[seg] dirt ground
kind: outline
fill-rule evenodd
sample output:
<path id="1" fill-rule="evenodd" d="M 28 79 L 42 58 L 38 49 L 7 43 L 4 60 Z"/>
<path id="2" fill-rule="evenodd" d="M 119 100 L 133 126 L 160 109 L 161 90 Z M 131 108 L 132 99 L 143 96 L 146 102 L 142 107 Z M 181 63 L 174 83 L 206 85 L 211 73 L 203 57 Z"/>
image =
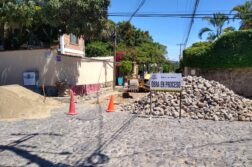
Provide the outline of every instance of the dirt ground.
<path id="1" fill-rule="evenodd" d="M 0 120 L 7 120 L 30 119 L 37 119 L 49 117 L 51 116 L 51 110 L 55 108 L 62 107 L 69 104 L 69 97 L 63 99 L 59 98 L 54 99 L 49 97 L 45 98 L 42 96 L 24 87 L 17 85 L 11 85 L 7 86 L 0 86 Z M 129 92 L 128 98 L 123 98 L 123 90 L 116 90 L 118 91 L 113 91 L 105 93 L 104 94 L 95 96 L 89 100 L 82 99 L 82 97 L 75 96 L 75 102 L 78 104 L 96 104 L 98 103 L 104 106 L 108 106 L 110 99 L 111 95 L 115 96 L 114 97 L 114 104 L 115 110 L 122 104 L 126 104 L 131 103 L 136 100 L 148 94 L 147 93 L 143 93 Z"/>
<path id="2" fill-rule="evenodd" d="M 99 103 L 102 104 L 106 104 L 104 105 L 108 104 L 110 99 L 111 95 L 114 95 L 114 104 L 116 110 L 120 105 L 124 104 L 128 104 L 134 102 L 132 101 L 138 100 L 138 99 L 147 95 L 147 93 L 130 92 L 129 93 L 129 98 L 125 98 L 123 97 L 123 93 L 121 92 L 117 92 L 113 94 L 108 94 L 100 97 L 99 99 Z M 94 101 L 93 100 L 91 104 L 93 104 L 97 103 L 97 100 Z"/>

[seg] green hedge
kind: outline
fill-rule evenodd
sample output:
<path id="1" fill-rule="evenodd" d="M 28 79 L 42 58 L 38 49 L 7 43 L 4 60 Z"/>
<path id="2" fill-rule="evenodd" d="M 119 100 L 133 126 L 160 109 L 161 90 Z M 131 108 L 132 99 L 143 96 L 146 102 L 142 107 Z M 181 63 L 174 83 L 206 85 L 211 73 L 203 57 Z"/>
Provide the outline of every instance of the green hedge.
<path id="1" fill-rule="evenodd" d="M 204 42 L 194 43 L 191 47 L 184 50 L 182 64 L 184 65 L 182 66 L 193 67 L 210 69 L 215 68 L 233 68 L 252 67 L 252 30 L 246 30 L 242 31 L 237 31 L 226 33 L 220 37 L 213 43 Z"/>

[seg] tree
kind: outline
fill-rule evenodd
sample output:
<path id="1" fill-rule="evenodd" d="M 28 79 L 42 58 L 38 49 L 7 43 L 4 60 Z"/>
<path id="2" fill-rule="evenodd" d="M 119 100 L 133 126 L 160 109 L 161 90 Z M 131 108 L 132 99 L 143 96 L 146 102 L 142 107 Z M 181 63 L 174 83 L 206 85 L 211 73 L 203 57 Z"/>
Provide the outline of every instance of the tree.
<path id="1" fill-rule="evenodd" d="M 14 0 L 2 0 L 0 3 L 0 35 L 2 42 L 3 40 L 4 45 L 9 45 L 15 48 L 22 44 L 24 40 L 25 38 L 26 40 L 25 34 L 27 33 L 25 29 L 27 27 L 31 27 L 33 23 L 34 18 L 39 8 L 36 8 L 36 4 L 34 1 L 30 0 L 18 0 L 20 1 Z"/>
<path id="2" fill-rule="evenodd" d="M 19 41 L 15 42 L 18 48 L 22 43 L 27 43 L 32 40 L 41 40 L 37 35 L 37 33 L 43 34 L 47 42 L 51 44 L 53 40 L 63 33 L 72 33 L 78 36 L 85 36 L 85 39 L 90 38 L 94 36 L 99 35 L 104 23 L 107 19 L 107 9 L 111 1 L 107 0 L 39 0 L 0 0 L 0 27 L 1 37 L 7 39 L 10 44 L 9 48 L 13 47 L 13 41 Z M 4 29 L 4 27 L 8 27 L 8 30 Z"/>
<path id="3" fill-rule="evenodd" d="M 176 68 L 174 64 L 169 61 L 165 61 L 162 65 L 162 72 L 164 73 L 171 72 L 171 71 L 175 72 Z"/>
<path id="4" fill-rule="evenodd" d="M 144 31 L 135 27 L 129 22 L 119 22 L 117 25 L 117 39 L 120 46 L 123 43 L 126 48 L 124 51 L 126 51 L 126 59 L 131 61 L 135 61 L 138 63 L 150 63 L 160 61 L 161 59 L 164 60 L 164 56 L 166 53 L 166 47 L 158 43 L 154 42 L 148 31 Z"/>
<path id="5" fill-rule="evenodd" d="M 121 64 L 120 68 L 125 75 L 126 76 L 130 74 L 131 71 L 132 73 L 132 70 L 133 66 L 131 61 L 122 61 Z"/>
<path id="6" fill-rule="evenodd" d="M 86 56 L 89 57 L 97 57 L 108 56 L 112 55 L 111 52 L 112 54 L 112 49 L 109 44 L 99 41 L 91 41 L 93 42 L 88 43 L 86 47 Z"/>
<path id="7" fill-rule="evenodd" d="M 116 30 L 117 47 L 117 51 L 125 52 L 122 62 L 122 70 L 126 65 L 125 70 L 129 73 L 130 65 L 134 62 L 145 65 L 154 64 L 154 63 L 160 65 L 159 68 L 165 63 L 168 68 L 167 64 L 170 62 L 166 62 L 165 55 L 167 54 L 166 47 L 160 43 L 154 42 L 148 31 L 144 31 L 137 28 L 129 22 L 123 22 L 115 23 L 110 20 L 108 20 L 102 30 L 100 35 L 95 38 L 91 39 L 87 41 L 87 46 L 86 48 L 87 56 L 103 56 L 108 55 L 113 51 L 114 37 Z"/>
<path id="8" fill-rule="evenodd" d="M 59 0 L 41 0 L 40 4 L 41 8 L 42 22 L 51 26 L 56 27 L 61 29 L 62 33 L 73 33 L 79 36 L 84 35 L 87 39 L 87 37 L 91 37 L 98 33 L 102 30 L 103 26 L 106 21 L 107 17 L 107 11 L 110 1 L 108 0 Z"/>
<path id="9" fill-rule="evenodd" d="M 231 11 L 232 12 L 236 12 L 236 13 L 233 18 L 235 19 L 237 18 L 241 19 L 241 22 L 240 29 L 247 29 L 252 28 L 252 0 L 248 1 L 246 1 L 245 4 L 241 5 L 238 5 L 234 7 Z"/>
<path id="10" fill-rule="evenodd" d="M 129 22 L 119 22 L 117 25 L 117 38 L 119 43 L 121 42 L 125 43 L 128 47 L 133 47 L 141 45 L 141 43 L 146 42 L 152 42 L 153 40 L 151 36 L 150 36 L 148 31 L 143 31 L 140 29 L 138 29 Z"/>
<path id="11" fill-rule="evenodd" d="M 91 40 L 100 40 L 100 41 L 113 43 L 114 41 L 115 34 L 116 28 L 116 23 L 111 20 L 107 20 L 104 25 L 102 31 L 101 29 L 101 33 L 97 36 L 96 36 Z"/>
<path id="12" fill-rule="evenodd" d="M 4 0 L 0 2 L 0 23 L 4 24 L 6 23 L 10 25 L 14 25 L 13 24 L 17 25 L 21 27 L 28 27 L 32 25 L 37 10 L 38 11 L 40 9 L 36 8 L 36 3 L 32 0 L 18 0 L 20 1 L 14 0 Z"/>
<path id="13" fill-rule="evenodd" d="M 136 62 L 144 67 L 147 67 L 148 70 L 152 64 L 157 64 L 160 68 L 166 60 L 165 57 L 166 53 L 167 55 L 166 46 L 156 42 L 154 42 L 148 31 L 144 31 L 135 27 L 129 22 L 119 22 L 117 28 L 117 37 L 120 46 L 124 46 L 127 47 L 123 50 L 127 53 L 126 54 L 122 60 L 127 61 Z"/>
<path id="14" fill-rule="evenodd" d="M 223 33 L 223 27 L 226 22 L 228 22 L 228 18 L 225 14 L 221 13 L 215 13 L 214 12 L 213 17 L 204 17 L 203 20 L 205 20 L 209 22 L 209 23 L 213 28 L 213 29 L 206 27 L 202 28 L 199 33 L 199 38 L 202 39 L 202 35 L 206 33 L 207 31 L 208 33 L 208 35 L 207 40 L 212 41 L 216 39 L 218 37 Z"/>

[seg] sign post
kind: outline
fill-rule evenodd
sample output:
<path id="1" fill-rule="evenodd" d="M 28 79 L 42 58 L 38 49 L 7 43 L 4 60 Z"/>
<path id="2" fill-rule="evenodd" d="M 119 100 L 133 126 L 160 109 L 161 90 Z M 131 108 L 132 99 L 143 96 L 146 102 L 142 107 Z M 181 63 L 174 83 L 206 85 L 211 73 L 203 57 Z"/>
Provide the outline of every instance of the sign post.
<path id="1" fill-rule="evenodd" d="M 150 79 L 150 115 L 151 113 L 152 101 L 151 97 L 152 95 L 152 91 L 158 91 L 175 92 L 180 92 L 180 107 L 179 118 L 181 118 L 181 105 L 182 93 L 181 95 L 182 89 L 182 74 L 180 73 L 152 73 Z"/>

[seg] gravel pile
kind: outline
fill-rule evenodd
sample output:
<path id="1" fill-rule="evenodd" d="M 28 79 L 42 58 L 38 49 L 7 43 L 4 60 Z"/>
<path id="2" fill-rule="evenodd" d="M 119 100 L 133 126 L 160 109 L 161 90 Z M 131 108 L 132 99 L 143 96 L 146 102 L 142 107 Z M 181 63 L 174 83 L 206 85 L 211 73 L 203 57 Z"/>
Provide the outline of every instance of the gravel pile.
<path id="1" fill-rule="evenodd" d="M 182 105 L 181 114 L 182 112 L 182 117 L 189 117 L 193 119 L 203 119 L 219 121 L 229 120 L 232 121 L 236 120 L 243 121 L 252 121 L 252 101 L 236 94 L 232 91 L 227 88 L 223 85 L 215 81 L 209 81 L 200 77 L 195 77 L 189 76 L 183 78 Z M 179 105 L 180 93 L 160 92 L 152 92 L 152 109 L 150 113 L 150 94 L 138 100 L 131 104 L 121 106 L 121 111 L 130 111 L 134 114 L 150 115 L 159 116 L 170 116 L 175 118 L 179 117 Z"/>

